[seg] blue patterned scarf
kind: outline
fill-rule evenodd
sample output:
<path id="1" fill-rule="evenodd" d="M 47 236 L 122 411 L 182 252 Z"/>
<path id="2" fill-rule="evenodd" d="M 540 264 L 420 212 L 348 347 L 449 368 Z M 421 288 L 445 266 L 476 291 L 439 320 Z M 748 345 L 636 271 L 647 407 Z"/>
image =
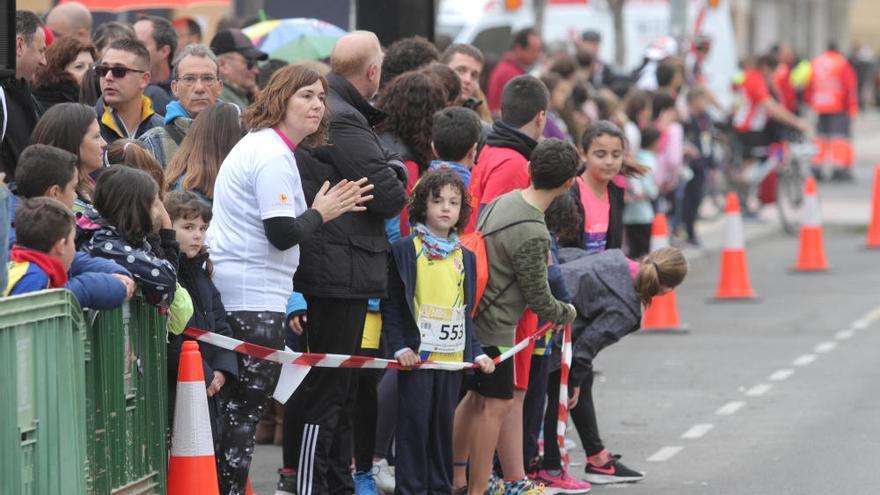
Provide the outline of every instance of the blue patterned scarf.
<path id="1" fill-rule="evenodd" d="M 437 237 L 423 224 L 419 223 L 414 226 L 413 231 L 420 240 L 423 247 L 423 250 L 429 260 L 435 260 L 444 259 L 460 247 L 460 242 L 457 234 L 453 232 L 446 238 Z"/>

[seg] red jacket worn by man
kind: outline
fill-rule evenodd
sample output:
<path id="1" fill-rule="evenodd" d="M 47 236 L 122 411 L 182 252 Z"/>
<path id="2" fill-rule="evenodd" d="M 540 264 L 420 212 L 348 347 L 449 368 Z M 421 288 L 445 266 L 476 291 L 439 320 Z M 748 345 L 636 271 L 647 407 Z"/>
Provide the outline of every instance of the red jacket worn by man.
<path id="1" fill-rule="evenodd" d="M 503 55 L 499 62 L 491 72 L 486 90 L 488 106 L 493 115 L 498 115 L 501 109 L 503 91 L 506 84 L 514 78 L 527 73 L 529 67 L 536 63 L 542 52 L 542 41 L 537 32 L 532 28 L 526 28 L 514 33 L 511 49 Z"/>
<path id="2" fill-rule="evenodd" d="M 847 59 L 832 46 L 824 53 L 812 60 L 812 75 L 805 89 L 805 97 L 818 116 L 815 142 L 818 150 L 813 160 L 814 173 L 822 174 L 821 168 L 830 165 L 833 170 L 833 179 L 850 179 L 854 160 L 854 151 L 850 140 L 851 132 L 851 120 L 858 114 L 858 86 L 855 71 Z"/>

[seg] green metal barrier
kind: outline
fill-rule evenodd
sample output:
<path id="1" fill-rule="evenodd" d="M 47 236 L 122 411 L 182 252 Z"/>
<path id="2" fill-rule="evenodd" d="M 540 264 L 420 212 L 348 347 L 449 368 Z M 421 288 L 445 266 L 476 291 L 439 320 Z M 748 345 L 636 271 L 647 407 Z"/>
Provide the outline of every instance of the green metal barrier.
<path id="1" fill-rule="evenodd" d="M 69 291 L 53 290 L 29 295 L 5 298 L 0 303 L 0 420 L 0 494 L 85 494 L 87 473 L 84 356 L 85 327 L 79 306 Z"/>
<path id="2" fill-rule="evenodd" d="M 139 298 L 114 311 L 87 312 L 84 317 L 72 295 L 68 291 L 54 290 L 0 300 L 0 397 L 18 397 L 0 405 L 0 493 L 43 494 L 129 494 L 164 493 L 166 481 L 166 345 L 165 318 Z M 17 417 L 17 422 L 5 419 Z"/>
<path id="3" fill-rule="evenodd" d="M 165 492 L 166 468 L 166 391 L 167 387 L 165 318 L 159 316 L 156 309 L 138 298 L 120 309 L 94 314 L 88 337 L 90 348 L 86 349 L 87 404 L 90 437 L 88 449 L 91 466 L 90 491 L 94 493 L 119 493 L 132 494 Z"/>

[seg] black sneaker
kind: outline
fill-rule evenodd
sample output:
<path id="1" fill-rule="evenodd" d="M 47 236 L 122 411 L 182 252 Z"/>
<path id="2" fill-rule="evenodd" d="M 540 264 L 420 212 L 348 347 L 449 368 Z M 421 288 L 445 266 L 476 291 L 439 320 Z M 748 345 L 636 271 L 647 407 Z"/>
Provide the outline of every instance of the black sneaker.
<path id="1" fill-rule="evenodd" d="M 297 477 L 295 472 L 285 472 L 279 469 L 279 481 L 276 487 L 275 495 L 297 495 Z"/>
<path id="2" fill-rule="evenodd" d="M 644 479 L 644 473 L 638 472 L 629 468 L 620 462 L 620 455 L 613 455 L 610 461 L 602 466 L 595 466 L 588 462 L 585 468 L 585 480 L 596 485 L 635 482 Z"/>

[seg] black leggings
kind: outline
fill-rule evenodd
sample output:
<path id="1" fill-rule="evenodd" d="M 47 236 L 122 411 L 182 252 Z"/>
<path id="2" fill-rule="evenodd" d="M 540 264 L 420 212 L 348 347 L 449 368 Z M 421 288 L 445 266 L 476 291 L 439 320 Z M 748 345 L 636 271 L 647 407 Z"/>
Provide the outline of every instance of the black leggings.
<path id="1" fill-rule="evenodd" d="M 577 430 L 583 447 L 588 457 L 600 453 L 604 448 L 599 433 L 592 393 L 593 377 L 592 368 L 590 368 L 580 386 L 580 393 L 577 405 L 569 411 L 569 415 Z M 561 469 L 561 457 L 555 434 L 558 418 L 560 370 L 552 371 L 549 377 L 547 399 L 547 407 L 544 419 L 544 469 L 553 470 Z M 568 392 L 572 392 L 572 384 L 570 383 Z"/>
<path id="2" fill-rule="evenodd" d="M 379 382 L 377 388 L 378 418 L 376 426 L 374 457 L 387 459 L 393 466 L 393 444 L 397 426 L 398 376 L 398 371 L 393 369 L 386 369 Z"/>
<path id="3" fill-rule="evenodd" d="M 222 453 L 220 478 L 221 486 L 221 493 L 232 495 L 244 494 L 250 463 L 253 454 L 256 422 L 261 418 L 268 399 L 274 391 L 280 372 L 279 364 L 237 353 L 239 369 L 238 379 L 232 383 L 225 409 L 225 428 L 221 434 L 220 449 Z M 227 314 L 227 320 L 233 330 L 233 338 L 277 349 L 284 349 L 284 314 L 273 312 L 236 311 Z"/>

